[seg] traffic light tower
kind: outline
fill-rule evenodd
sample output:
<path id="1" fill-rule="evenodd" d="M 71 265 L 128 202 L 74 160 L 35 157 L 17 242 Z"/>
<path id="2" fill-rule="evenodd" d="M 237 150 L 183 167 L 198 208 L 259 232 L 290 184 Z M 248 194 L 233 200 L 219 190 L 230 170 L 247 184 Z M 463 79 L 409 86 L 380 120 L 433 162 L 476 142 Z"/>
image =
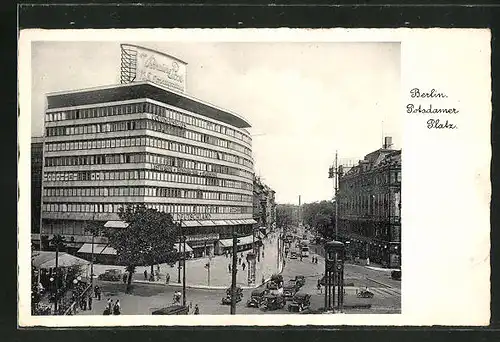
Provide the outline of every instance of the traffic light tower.
<path id="1" fill-rule="evenodd" d="M 330 312 L 335 313 L 335 308 L 339 312 L 343 312 L 344 294 L 344 290 L 343 286 L 344 282 L 344 270 L 345 248 L 344 244 L 338 241 L 330 241 L 325 244 L 325 252 L 326 256 L 325 261 L 325 298 L 324 296 L 325 304 L 324 312 Z M 337 292 L 337 305 L 335 305 L 335 295 Z"/>

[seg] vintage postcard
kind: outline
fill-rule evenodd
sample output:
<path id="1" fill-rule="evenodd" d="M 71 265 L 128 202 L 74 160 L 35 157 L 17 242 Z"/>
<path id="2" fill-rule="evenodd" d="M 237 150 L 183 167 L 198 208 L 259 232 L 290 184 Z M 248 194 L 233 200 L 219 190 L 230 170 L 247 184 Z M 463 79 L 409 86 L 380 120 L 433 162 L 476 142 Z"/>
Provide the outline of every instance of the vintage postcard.
<path id="1" fill-rule="evenodd" d="M 490 315 L 490 132 L 491 110 L 490 69 L 490 31 L 472 29 L 336 29 L 314 30 L 288 29 L 23 30 L 19 32 L 19 235 L 18 320 L 20 327 L 223 325 L 488 325 Z"/>

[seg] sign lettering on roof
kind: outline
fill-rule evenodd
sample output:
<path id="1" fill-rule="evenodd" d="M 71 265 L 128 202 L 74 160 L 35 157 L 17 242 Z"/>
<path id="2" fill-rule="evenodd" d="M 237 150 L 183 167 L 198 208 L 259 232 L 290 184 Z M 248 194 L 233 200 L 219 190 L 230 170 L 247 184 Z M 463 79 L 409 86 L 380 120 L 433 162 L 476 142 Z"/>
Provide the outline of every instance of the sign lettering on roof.
<path id="1" fill-rule="evenodd" d="M 121 44 L 121 83 L 126 83 L 148 81 L 159 85 L 165 87 L 182 92 L 186 92 L 186 85 L 187 63 L 166 54 L 146 48 L 138 46 L 126 44 Z"/>

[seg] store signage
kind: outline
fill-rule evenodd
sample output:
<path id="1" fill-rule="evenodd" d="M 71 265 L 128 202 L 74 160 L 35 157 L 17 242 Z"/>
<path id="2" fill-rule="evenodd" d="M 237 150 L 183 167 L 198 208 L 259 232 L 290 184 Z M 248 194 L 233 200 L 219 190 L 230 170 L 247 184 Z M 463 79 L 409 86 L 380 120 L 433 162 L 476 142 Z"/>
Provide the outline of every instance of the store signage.
<path id="1" fill-rule="evenodd" d="M 151 119 L 152 118 L 155 121 L 159 122 L 176 126 L 183 128 L 186 128 L 186 124 L 180 121 L 169 118 L 162 117 L 158 115 L 152 115 Z"/>
<path id="2" fill-rule="evenodd" d="M 186 92 L 186 87 L 187 63 L 161 52 L 134 45 L 126 44 L 121 44 L 121 79 L 122 83 L 148 81 L 177 91 Z"/>
<path id="3" fill-rule="evenodd" d="M 209 234 L 204 234 L 190 235 L 186 236 L 186 240 L 187 242 L 204 241 L 215 240 L 219 240 L 219 234 L 215 233 L 207 233 Z"/>
<path id="4" fill-rule="evenodd" d="M 207 220 L 211 219 L 211 214 L 207 213 L 177 213 L 176 216 L 176 220 Z"/>
<path id="5" fill-rule="evenodd" d="M 178 173 L 193 175 L 197 176 L 212 177 L 217 177 L 217 173 L 213 172 L 195 170 L 191 169 L 160 164 L 152 164 L 152 167 L 154 170 L 167 172 Z"/>

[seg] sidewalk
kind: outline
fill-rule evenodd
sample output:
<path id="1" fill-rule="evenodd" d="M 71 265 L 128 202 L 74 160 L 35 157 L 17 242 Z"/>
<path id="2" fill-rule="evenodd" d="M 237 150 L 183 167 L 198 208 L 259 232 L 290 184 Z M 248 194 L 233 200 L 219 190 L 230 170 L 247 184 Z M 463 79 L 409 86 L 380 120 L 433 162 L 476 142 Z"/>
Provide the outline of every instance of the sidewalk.
<path id="1" fill-rule="evenodd" d="M 186 260 L 186 286 L 191 288 L 224 289 L 230 286 L 232 273 L 229 270 L 228 265 L 232 263 L 232 257 L 216 256 L 211 259 L 210 266 L 210 285 L 208 279 L 208 270 L 204 267 L 209 262 L 208 257 Z M 266 282 L 274 273 L 279 273 L 277 255 L 277 239 L 271 236 L 264 240 L 264 248 L 261 247 L 261 253 L 264 251 L 264 258 L 261 254 L 260 262 L 256 262 L 256 282 L 255 286 L 248 286 L 248 264 L 244 271 L 242 266 L 238 265 L 237 276 L 237 285 L 243 288 L 253 288 L 259 286 L 264 278 Z M 165 277 L 168 272 L 170 279 L 169 285 L 174 286 L 182 286 L 182 269 L 179 281 L 177 263 L 172 267 L 167 264 L 160 265 L 160 281 L 149 281 L 144 279 L 143 272 L 147 270 L 149 278 L 150 266 L 145 266 L 137 267 L 136 272 L 133 276 L 133 283 L 143 283 L 165 285 Z M 94 273 L 99 274 L 108 269 L 118 269 L 124 272 L 124 266 L 108 265 L 94 265 Z M 238 252 L 238 257 L 245 261 L 245 256 L 250 251 Z"/>

